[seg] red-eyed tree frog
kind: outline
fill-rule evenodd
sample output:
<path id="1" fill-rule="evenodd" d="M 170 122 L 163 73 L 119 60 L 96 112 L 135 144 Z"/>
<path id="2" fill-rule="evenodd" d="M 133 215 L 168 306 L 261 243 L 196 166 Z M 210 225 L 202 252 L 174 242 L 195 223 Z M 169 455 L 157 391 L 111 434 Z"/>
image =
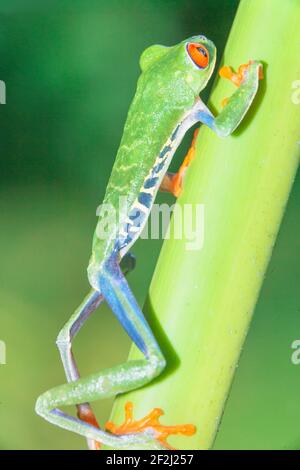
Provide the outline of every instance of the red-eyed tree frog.
<path id="1" fill-rule="evenodd" d="M 169 165 L 176 150 L 188 129 L 198 122 L 207 126 L 220 137 L 226 137 L 236 129 L 248 110 L 257 92 L 263 66 L 256 60 L 240 67 L 238 73 L 234 73 L 230 67 L 223 67 L 219 73 L 239 87 L 225 104 L 220 114 L 216 118 L 199 97 L 213 73 L 216 61 L 216 48 L 212 41 L 201 35 L 189 38 L 172 47 L 153 45 L 143 52 L 140 59 L 141 74 L 138 80 L 137 89 L 128 113 L 123 134 L 106 192 L 103 207 L 111 207 L 118 216 L 107 237 L 101 236 L 106 210 L 100 210 L 99 219 L 93 241 L 92 253 L 88 269 L 88 278 L 92 289 L 58 335 L 57 342 L 68 383 L 51 389 L 40 396 L 36 404 L 36 412 L 53 424 L 86 437 L 91 448 L 99 448 L 100 443 L 119 449 L 170 449 L 166 440 L 169 434 L 176 433 L 191 435 L 196 431 L 192 424 L 164 426 L 158 420 L 163 411 L 155 409 L 143 419 L 135 421 L 132 412 L 133 404 L 127 402 L 125 423 L 118 427 L 109 421 L 106 426 L 106 430 L 100 429 L 89 403 L 102 398 L 111 397 L 143 386 L 160 374 L 166 365 L 163 354 L 124 276 L 134 266 L 134 260 L 128 251 L 140 235 L 146 222 L 158 190 L 169 191 L 178 196 L 181 190 L 184 174 L 193 156 L 194 150 L 193 145 L 178 172 L 174 175 L 168 172 Z M 143 354 L 143 359 L 132 361 L 93 374 L 85 378 L 80 378 L 71 347 L 72 340 L 89 316 L 104 300 L 105 300 L 128 334 Z M 77 405 L 78 419 L 60 410 L 65 405 Z M 126 204 L 119 205 L 120 198 L 126 198 Z"/>

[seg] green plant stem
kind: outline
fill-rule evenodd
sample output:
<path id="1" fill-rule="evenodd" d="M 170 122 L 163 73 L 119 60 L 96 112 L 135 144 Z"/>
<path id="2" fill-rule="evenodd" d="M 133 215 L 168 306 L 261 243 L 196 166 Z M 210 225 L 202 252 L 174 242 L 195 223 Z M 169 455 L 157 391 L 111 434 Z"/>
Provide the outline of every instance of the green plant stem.
<path id="1" fill-rule="evenodd" d="M 205 236 L 203 248 L 197 251 L 187 251 L 186 240 L 165 240 L 153 279 L 144 311 L 161 345 L 169 365 L 165 373 L 149 386 L 117 398 L 111 418 L 118 423 L 123 422 L 125 401 L 133 400 L 137 417 L 141 417 L 154 407 L 160 407 L 165 411 L 164 424 L 195 423 L 198 432 L 192 437 L 178 436 L 168 440 L 179 449 L 211 449 L 222 414 L 225 402 L 253 312 L 299 162 L 300 118 L 300 106 L 292 102 L 292 84 L 300 78 L 300 1 L 293 0 L 242 0 L 225 50 L 224 63 L 236 67 L 252 58 L 263 61 L 265 68 L 265 78 L 253 107 L 242 126 L 232 137 L 222 140 L 202 126 L 196 145 L 196 158 L 187 174 L 184 191 L 178 202 L 180 206 L 187 204 L 205 204 Z M 221 99 L 233 92 L 233 85 L 218 79 L 210 101 L 211 108 L 220 110 Z M 134 346 L 130 354 L 131 359 L 140 355 Z"/>

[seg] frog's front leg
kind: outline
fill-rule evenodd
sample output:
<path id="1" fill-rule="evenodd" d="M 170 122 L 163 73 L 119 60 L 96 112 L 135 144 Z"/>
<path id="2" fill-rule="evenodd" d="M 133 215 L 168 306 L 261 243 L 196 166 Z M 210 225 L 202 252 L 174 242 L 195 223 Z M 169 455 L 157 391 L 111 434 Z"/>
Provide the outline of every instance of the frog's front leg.
<path id="1" fill-rule="evenodd" d="M 238 88 L 230 98 L 226 100 L 227 102 L 220 114 L 215 118 L 208 108 L 203 104 L 201 100 L 199 102 L 198 110 L 195 111 L 195 117 L 202 123 L 209 127 L 221 137 L 225 137 L 229 135 L 238 127 L 252 103 L 258 90 L 259 80 L 262 79 L 262 64 L 257 61 L 250 61 L 249 63 L 240 67 L 238 73 L 234 74 L 229 67 L 222 68 L 220 75 L 225 78 L 230 79 Z"/>
<path id="2" fill-rule="evenodd" d="M 219 71 L 219 76 L 228 80 L 232 82 L 235 86 L 240 87 L 245 78 L 245 76 L 249 67 L 250 62 L 247 64 L 243 64 L 239 66 L 237 73 L 234 72 L 230 66 L 223 66 Z M 222 101 L 222 106 L 224 106 L 229 103 L 229 98 L 224 98 Z M 263 79 L 263 71 L 262 66 L 259 71 L 259 79 Z"/>
<path id="3" fill-rule="evenodd" d="M 155 339 L 134 297 L 118 264 L 116 256 L 112 256 L 103 266 L 96 276 L 98 281 L 98 296 L 103 296 L 125 329 L 144 355 L 144 359 L 132 361 L 120 365 L 57 387 L 41 395 L 37 401 L 36 408 L 37 413 L 52 423 L 68 430 L 79 433 L 87 438 L 115 448 L 152 448 L 160 449 L 164 448 L 162 438 L 168 430 L 161 426 L 154 426 L 152 421 L 147 421 L 143 427 L 138 421 L 136 427 L 131 421 L 129 431 L 118 435 L 98 429 L 95 424 L 68 415 L 60 410 L 61 406 L 74 405 L 81 403 L 87 403 L 101 398 L 105 398 L 129 391 L 142 386 L 149 382 L 161 372 L 165 365 L 165 360 Z M 175 427 L 170 431 L 191 434 L 191 427 Z"/>
<path id="4" fill-rule="evenodd" d="M 239 67 L 238 72 L 235 74 L 230 67 L 223 67 L 220 71 L 220 76 L 229 80 L 237 86 L 238 90 L 228 99 L 224 100 L 225 106 L 221 113 L 216 118 L 200 99 L 193 108 L 190 119 L 192 123 L 197 121 L 209 127 L 221 137 L 225 137 L 231 134 L 239 125 L 253 101 L 258 89 L 259 80 L 263 78 L 262 70 L 262 66 L 259 62 L 252 61 Z M 182 190 L 184 176 L 188 167 L 193 159 L 195 154 L 195 142 L 199 129 L 196 129 L 191 146 L 178 172 L 174 173 L 167 172 L 164 177 L 159 190 L 169 192 L 178 197 Z"/>

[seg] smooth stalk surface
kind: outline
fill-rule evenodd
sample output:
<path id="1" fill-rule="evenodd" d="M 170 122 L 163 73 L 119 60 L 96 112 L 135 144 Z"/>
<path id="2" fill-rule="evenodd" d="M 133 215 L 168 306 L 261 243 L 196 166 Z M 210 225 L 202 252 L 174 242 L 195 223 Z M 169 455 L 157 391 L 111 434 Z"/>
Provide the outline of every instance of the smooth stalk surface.
<path id="1" fill-rule="evenodd" d="M 143 417 L 152 407 L 161 407 L 165 412 L 163 424 L 195 423 L 198 433 L 192 437 L 174 437 L 168 441 L 179 449 L 208 449 L 212 446 L 232 379 L 246 335 L 299 162 L 300 116 L 299 91 L 292 88 L 300 78 L 300 0 L 242 0 L 225 50 L 224 63 L 236 67 L 252 58 L 264 62 L 265 78 L 251 111 L 238 131 L 232 136 L 223 140 L 214 135 L 211 131 L 202 127 L 196 143 L 196 158 L 188 172 L 183 193 L 177 204 L 205 204 L 205 235 L 203 249 L 196 251 L 186 250 L 186 239 L 165 241 L 153 279 L 144 311 L 152 326 L 168 362 L 166 372 L 151 385 L 117 398 L 111 418 L 118 423 L 123 422 L 125 401 L 133 400 L 137 417 Z M 210 99 L 210 107 L 219 111 L 222 98 L 232 93 L 234 86 L 219 78 Z M 133 346 L 129 358 L 138 358 L 139 352 Z"/>

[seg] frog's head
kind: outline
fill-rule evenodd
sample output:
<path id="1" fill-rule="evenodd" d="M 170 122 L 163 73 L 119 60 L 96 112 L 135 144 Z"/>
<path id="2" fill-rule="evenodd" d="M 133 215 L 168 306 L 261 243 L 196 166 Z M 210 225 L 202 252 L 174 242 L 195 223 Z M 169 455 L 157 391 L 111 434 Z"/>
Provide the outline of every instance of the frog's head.
<path id="1" fill-rule="evenodd" d="M 197 93 L 199 93 L 204 89 L 214 70 L 216 61 L 216 48 L 213 42 L 201 35 L 192 37 L 184 42 L 181 47 L 186 65 L 186 80 L 190 85 L 193 90 Z"/>
<path id="2" fill-rule="evenodd" d="M 216 59 L 216 48 L 212 41 L 201 35 L 191 37 L 172 47 L 167 47 L 159 45 L 155 45 L 150 47 L 143 52 L 140 61 L 141 68 L 143 72 L 150 70 L 155 74 L 157 79 L 159 74 L 162 74 L 170 80 L 180 75 L 186 83 L 193 91 L 196 96 L 204 89 L 214 70 Z"/>

